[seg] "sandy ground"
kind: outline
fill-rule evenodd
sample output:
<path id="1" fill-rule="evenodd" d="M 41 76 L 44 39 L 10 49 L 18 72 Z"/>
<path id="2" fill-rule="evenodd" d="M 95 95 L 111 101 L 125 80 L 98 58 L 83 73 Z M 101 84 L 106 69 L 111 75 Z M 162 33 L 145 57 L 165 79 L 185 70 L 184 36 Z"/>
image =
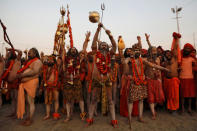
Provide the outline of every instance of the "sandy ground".
<path id="1" fill-rule="evenodd" d="M 79 113 L 75 113 L 72 120 L 71 121 L 67 123 L 63 123 L 64 116 L 60 118 L 62 119 L 55 121 L 51 119 L 44 121 L 42 119 L 44 115 L 44 105 L 38 105 L 40 104 L 36 105 L 36 112 L 34 118 L 34 122 L 32 126 L 26 127 L 20 125 L 21 121 L 22 120 L 19 120 L 7 117 L 8 114 L 9 116 L 10 110 L 10 105 L 4 105 L 0 110 L 0 131 L 128 131 L 129 127 L 127 123 L 127 118 L 117 115 L 117 119 L 119 123 L 119 128 L 114 128 L 109 124 L 110 122 L 110 116 L 103 116 L 99 115 L 98 117 L 95 117 L 95 123 L 91 126 L 87 127 L 84 125 L 86 125 L 85 121 L 81 121 L 79 117 Z M 144 120 L 148 123 L 144 124 L 137 122 L 137 118 L 133 118 L 132 129 L 134 131 L 197 131 L 197 113 L 194 113 L 192 117 L 191 115 L 187 114 L 181 115 L 177 114 L 173 116 L 174 115 L 171 115 L 165 111 L 158 111 L 158 115 L 157 120 L 154 121 L 150 119 L 151 116 L 149 111 L 145 111 L 147 112 L 144 112 Z"/>

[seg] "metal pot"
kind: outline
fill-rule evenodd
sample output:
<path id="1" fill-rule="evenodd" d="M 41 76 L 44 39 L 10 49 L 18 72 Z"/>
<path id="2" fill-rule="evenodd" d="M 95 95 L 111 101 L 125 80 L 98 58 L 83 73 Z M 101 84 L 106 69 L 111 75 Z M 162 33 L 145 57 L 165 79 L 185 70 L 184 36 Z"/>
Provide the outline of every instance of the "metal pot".
<path id="1" fill-rule="evenodd" d="M 96 11 L 91 11 L 93 12 L 89 12 L 89 18 L 90 22 L 94 23 L 98 23 L 100 19 L 100 16 L 98 12 Z"/>

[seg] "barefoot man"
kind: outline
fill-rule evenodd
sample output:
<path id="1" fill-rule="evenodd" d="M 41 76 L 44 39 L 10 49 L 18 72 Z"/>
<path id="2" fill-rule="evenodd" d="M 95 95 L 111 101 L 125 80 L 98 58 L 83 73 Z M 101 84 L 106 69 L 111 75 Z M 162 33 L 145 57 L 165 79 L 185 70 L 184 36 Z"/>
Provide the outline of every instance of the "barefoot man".
<path id="1" fill-rule="evenodd" d="M 60 118 L 60 114 L 58 113 L 59 105 L 59 96 L 58 77 L 58 70 L 55 57 L 55 56 L 50 55 L 52 56 L 48 56 L 48 65 L 43 65 L 43 80 L 42 85 L 44 86 L 45 90 L 44 92 L 45 96 L 46 112 L 46 116 L 42 119 L 46 120 L 50 118 L 50 111 L 52 103 L 54 100 L 55 112 L 53 114 L 53 119 L 56 120 Z"/>
<path id="2" fill-rule="evenodd" d="M 196 61 L 191 55 L 194 50 L 194 47 L 190 44 L 188 43 L 184 45 L 183 51 L 183 55 L 181 63 L 180 79 L 181 91 L 181 99 L 182 113 L 184 113 L 185 109 L 184 105 L 185 101 L 185 98 L 187 98 L 189 99 L 188 106 L 188 113 L 192 114 L 191 103 L 192 105 L 192 98 L 195 98 L 196 96 L 196 91 L 195 82 L 194 78 L 193 69 L 196 63 Z"/>
<path id="3" fill-rule="evenodd" d="M 177 109 L 178 111 L 179 107 L 179 87 L 180 81 L 178 77 L 178 58 L 179 44 L 179 40 L 181 36 L 180 34 L 174 33 L 173 34 L 173 42 L 172 44 L 173 48 L 170 52 L 169 50 L 165 51 L 165 56 L 167 60 L 164 62 L 164 66 L 171 71 L 169 73 L 165 73 L 164 84 L 164 88 L 166 92 L 167 104 L 167 108 L 170 112 L 174 114 Z"/>
<path id="4" fill-rule="evenodd" d="M 145 73 L 147 81 L 148 93 L 148 102 L 151 110 L 152 116 L 152 120 L 155 120 L 156 118 L 156 114 L 155 107 L 157 103 L 162 104 L 164 103 L 165 99 L 163 90 L 162 86 L 161 71 L 156 69 L 149 66 L 147 66 L 146 70 L 145 68 Z M 151 45 L 150 41 L 149 40 L 150 35 L 145 34 L 146 38 L 146 40 L 149 46 L 147 60 L 152 63 L 158 65 L 160 65 L 160 59 L 157 55 L 157 48 Z"/>
<path id="5" fill-rule="evenodd" d="M 16 73 L 18 73 L 17 77 L 22 80 L 21 81 L 19 86 L 18 95 L 18 99 L 17 112 L 17 116 L 19 119 L 23 119 L 23 116 L 25 112 L 25 92 L 23 91 L 26 91 L 27 97 L 27 99 L 29 106 L 28 112 L 26 120 L 22 123 L 23 125 L 28 126 L 32 124 L 32 118 L 35 110 L 34 97 L 35 99 L 36 89 L 39 84 L 39 80 L 38 78 L 42 68 L 42 63 L 40 59 L 39 53 L 36 48 L 31 48 L 28 53 L 28 60 L 26 64 Z"/>
<path id="6" fill-rule="evenodd" d="M 115 118 L 115 107 L 112 98 L 112 83 L 109 76 L 111 71 L 111 67 L 110 65 L 111 59 L 111 55 L 115 54 L 116 48 L 116 43 L 114 39 L 109 30 L 106 30 L 106 32 L 112 44 L 112 48 L 109 52 L 109 47 L 107 43 L 103 42 L 99 43 L 98 47 L 97 49 L 98 36 L 102 26 L 102 24 L 99 24 L 93 40 L 92 47 L 93 66 L 92 75 L 92 84 L 91 88 L 92 88 L 91 94 L 92 100 L 91 98 L 91 103 L 89 109 L 89 117 L 87 120 L 88 125 L 91 125 L 93 122 L 93 117 L 97 101 L 102 92 L 102 113 L 105 114 L 106 112 L 106 106 L 107 108 L 106 100 L 109 104 L 109 109 L 111 114 L 112 120 L 111 122 L 112 126 L 116 127 L 118 124 L 116 119 Z"/>
<path id="7" fill-rule="evenodd" d="M 142 117 L 143 113 L 143 99 L 147 98 L 147 88 L 146 86 L 147 82 L 145 81 L 144 68 L 145 70 L 146 66 L 150 66 L 150 67 L 162 70 L 164 70 L 168 71 L 169 70 L 158 65 L 154 64 L 150 62 L 145 59 L 143 59 L 140 57 L 141 47 L 142 49 L 141 41 L 141 37 L 139 36 L 136 38 L 138 39 L 138 43 L 133 45 L 132 48 L 134 50 L 135 54 L 134 58 L 132 58 L 130 59 L 131 65 L 132 74 L 132 78 L 128 94 L 128 104 L 129 116 L 131 116 L 131 112 L 133 108 L 133 102 L 138 101 L 139 101 L 139 121 L 140 122 L 144 123 L 144 121 Z M 131 117 L 129 117 L 130 119 L 129 118 L 130 127 L 131 129 Z"/>

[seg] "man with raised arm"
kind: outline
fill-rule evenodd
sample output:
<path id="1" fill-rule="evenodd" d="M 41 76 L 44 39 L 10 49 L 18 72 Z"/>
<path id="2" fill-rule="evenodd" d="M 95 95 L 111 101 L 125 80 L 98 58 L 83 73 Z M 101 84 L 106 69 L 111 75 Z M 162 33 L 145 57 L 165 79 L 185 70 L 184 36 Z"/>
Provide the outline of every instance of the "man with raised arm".
<path id="1" fill-rule="evenodd" d="M 66 120 L 65 118 L 64 122 L 67 122 L 71 120 L 71 115 L 73 108 L 74 102 L 75 102 L 79 103 L 80 109 L 81 111 L 80 116 L 82 120 L 84 120 L 86 115 L 84 108 L 84 101 L 83 97 L 82 84 L 80 78 L 81 71 L 83 70 L 80 63 L 82 59 L 80 59 L 78 51 L 75 47 L 70 47 L 72 48 L 69 48 L 68 52 L 63 54 L 63 75 L 63 84 L 64 100 L 65 106 L 66 104 L 67 115 Z M 87 48 L 87 44 L 89 40 L 90 34 L 91 33 L 87 33 L 86 36 L 86 38 L 84 44 L 85 47 L 83 48 Z"/>
<path id="2" fill-rule="evenodd" d="M 156 104 L 163 104 L 165 100 L 164 94 L 163 90 L 162 85 L 161 71 L 157 69 L 153 68 L 149 66 L 147 66 L 147 68 L 145 70 L 145 75 L 147 80 L 148 96 L 148 101 L 151 111 L 152 115 L 152 119 L 155 120 L 156 118 L 156 113 L 155 108 Z M 160 65 L 160 59 L 157 54 L 157 48 L 154 46 L 152 46 L 149 40 L 150 35 L 146 34 L 145 33 L 146 39 L 146 40 L 149 46 L 147 60 L 148 61 L 154 64 L 159 65 Z"/>
<path id="3" fill-rule="evenodd" d="M 92 48 L 93 65 L 92 76 L 91 97 L 92 97 L 90 106 L 89 111 L 89 117 L 87 120 L 88 125 L 92 124 L 93 122 L 93 116 L 97 102 L 99 96 L 101 95 L 102 111 L 103 115 L 104 113 L 105 115 L 107 106 L 106 101 L 110 104 L 108 105 L 111 115 L 112 118 L 111 123 L 114 128 L 115 127 L 118 125 L 117 121 L 115 118 L 115 107 L 112 98 L 112 81 L 110 80 L 111 64 L 111 55 L 115 54 L 116 50 L 116 43 L 114 39 L 109 30 L 106 30 L 107 35 L 108 35 L 110 40 L 112 44 L 112 47 L 110 51 L 107 43 L 105 42 L 99 42 L 97 47 L 98 37 L 99 33 L 103 25 L 102 24 L 98 24 L 98 27 L 93 39 Z"/>
<path id="4" fill-rule="evenodd" d="M 135 53 L 134 58 L 132 58 L 130 59 L 131 67 L 130 67 L 132 71 L 131 73 L 132 75 L 131 82 L 128 93 L 128 109 L 129 115 L 128 113 L 129 119 L 130 129 L 131 127 L 131 112 L 133 108 L 133 102 L 138 101 L 139 101 L 139 122 L 140 122 L 144 123 L 143 116 L 143 101 L 146 97 L 147 99 L 147 89 L 146 84 L 147 86 L 147 82 L 145 79 L 144 70 L 146 67 L 147 66 L 158 69 L 163 70 L 164 70 L 168 71 L 169 70 L 158 65 L 154 64 L 150 62 L 145 59 L 141 58 L 140 55 L 142 47 L 141 42 L 141 37 L 139 36 L 136 38 L 138 39 L 138 43 L 134 44 L 132 47 Z"/>
<path id="5" fill-rule="evenodd" d="M 19 85 L 17 77 L 16 79 L 17 71 L 20 69 L 21 65 L 21 60 L 22 52 L 19 50 L 14 49 L 10 49 L 6 48 L 6 56 L 7 56 L 6 60 L 6 64 L 7 68 L 3 75 L 1 77 L 2 79 L 0 80 L 3 80 L 8 83 L 8 90 L 9 90 L 12 102 L 10 103 L 12 104 L 11 108 L 11 112 L 13 112 L 7 117 L 12 117 L 16 118 L 17 99 L 18 87 Z M 17 51 L 17 55 L 16 53 Z"/>
<path id="6" fill-rule="evenodd" d="M 164 88 L 166 92 L 167 105 L 167 109 L 171 112 L 169 113 L 174 113 L 175 111 L 179 109 L 179 85 L 180 83 L 178 71 L 178 56 L 179 40 L 181 37 L 181 35 L 174 32 L 173 35 L 173 44 L 172 42 L 173 47 L 171 51 L 169 50 L 165 51 L 166 62 L 165 60 L 164 65 L 168 70 L 169 68 L 170 72 L 166 72 L 165 74 L 164 83 Z"/>

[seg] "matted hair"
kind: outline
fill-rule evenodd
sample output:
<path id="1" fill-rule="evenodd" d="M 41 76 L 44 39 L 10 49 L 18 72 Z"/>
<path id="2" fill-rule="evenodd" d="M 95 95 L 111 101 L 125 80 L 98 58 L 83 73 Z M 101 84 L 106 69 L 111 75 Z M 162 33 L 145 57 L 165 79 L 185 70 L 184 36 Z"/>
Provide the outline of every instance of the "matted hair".
<path id="1" fill-rule="evenodd" d="M 34 52 L 36 57 L 40 59 L 40 57 L 39 53 L 37 49 L 33 47 L 34 48 L 29 49 L 32 50 Z"/>

